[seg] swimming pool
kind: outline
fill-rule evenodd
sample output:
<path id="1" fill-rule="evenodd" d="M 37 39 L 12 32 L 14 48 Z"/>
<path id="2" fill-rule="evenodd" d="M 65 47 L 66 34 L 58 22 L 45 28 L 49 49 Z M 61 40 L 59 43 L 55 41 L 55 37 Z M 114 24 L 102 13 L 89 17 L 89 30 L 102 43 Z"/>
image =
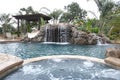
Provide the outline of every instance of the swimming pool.
<path id="1" fill-rule="evenodd" d="M 53 57 L 52 59 L 46 59 L 35 62 L 30 63 L 25 65 L 21 68 L 14 72 L 4 78 L 4 80 L 119 80 L 120 78 L 120 70 L 116 70 L 111 68 L 110 67 L 105 65 L 101 63 L 94 62 L 89 60 L 84 60 L 76 58 L 57 58 Z"/>
<path id="2" fill-rule="evenodd" d="M 14 55 L 22 58 L 23 59 L 31 58 L 36 57 L 43 56 L 58 55 L 79 55 L 88 56 L 100 58 L 104 58 L 105 53 L 106 49 L 107 48 L 116 47 L 120 47 L 120 45 L 115 45 L 111 44 L 107 45 L 81 45 L 65 44 L 66 45 L 60 44 L 52 44 L 36 43 L 8 43 L 4 44 L 0 44 L 0 53 L 2 53 Z"/>

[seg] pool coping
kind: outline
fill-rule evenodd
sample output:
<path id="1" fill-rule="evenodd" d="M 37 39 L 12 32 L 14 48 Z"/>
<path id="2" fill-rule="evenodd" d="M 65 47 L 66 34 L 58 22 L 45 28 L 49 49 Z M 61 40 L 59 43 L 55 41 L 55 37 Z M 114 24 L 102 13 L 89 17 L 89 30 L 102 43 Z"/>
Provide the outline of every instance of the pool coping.
<path id="1" fill-rule="evenodd" d="M 57 58 L 64 59 L 68 58 L 71 59 L 78 59 L 87 60 L 100 63 L 106 64 L 104 61 L 104 59 L 101 59 L 93 57 L 86 56 L 74 55 L 52 55 L 50 56 L 44 56 L 33 58 L 28 59 L 24 60 L 24 61 L 23 65 L 33 62 L 44 60 L 49 59 L 59 59 Z"/>
<path id="2" fill-rule="evenodd" d="M 58 55 L 44 56 L 32 58 L 23 60 L 21 58 L 14 56 L 6 54 L 4 54 L 0 53 L 0 79 L 4 77 L 10 73 L 11 72 L 19 68 L 20 67 L 21 67 L 29 63 L 40 61 L 48 59 L 77 59 L 91 61 L 104 64 L 116 69 L 120 69 L 120 68 L 113 65 L 109 64 L 105 62 L 105 59 L 103 59 L 92 57 L 87 56 L 75 55 Z"/>
<path id="3" fill-rule="evenodd" d="M 11 72 L 17 69 L 22 65 L 23 61 L 21 58 L 14 56 L 6 54 L 0 53 L 0 78 L 4 77 L 5 76 Z"/>
<path id="4" fill-rule="evenodd" d="M 79 59 L 84 60 L 91 61 L 103 64 L 115 69 L 119 69 L 120 71 L 120 67 L 116 65 L 106 62 L 106 57 L 105 59 L 101 59 L 99 58 L 86 56 L 76 55 L 52 55 L 50 56 L 44 56 L 33 58 L 28 59 L 24 60 L 23 65 L 23 66 L 29 63 L 35 62 L 48 59 L 68 59 L 66 58 L 73 59 Z"/>

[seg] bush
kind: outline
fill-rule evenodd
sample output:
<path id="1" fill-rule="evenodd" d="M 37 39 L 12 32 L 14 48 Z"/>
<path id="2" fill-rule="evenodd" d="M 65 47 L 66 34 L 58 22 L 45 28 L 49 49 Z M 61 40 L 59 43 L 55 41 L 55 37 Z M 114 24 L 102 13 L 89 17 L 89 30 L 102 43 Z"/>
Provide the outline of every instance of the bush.
<path id="1" fill-rule="evenodd" d="M 99 32 L 99 28 L 97 27 L 93 28 L 91 28 L 91 32 L 94 33 L 98 33 Z"/>
<path id="2" fill-rule="evenodd" d="M 115 40 L 117 36 L 115 35 L 109 35 L 107 36 L 111 39 L 109 40 Z"/>
<path id="3" fill-rule="evenodd" d="M 2 34 L 2 28 L 0 26 L 0 34 Z"/>

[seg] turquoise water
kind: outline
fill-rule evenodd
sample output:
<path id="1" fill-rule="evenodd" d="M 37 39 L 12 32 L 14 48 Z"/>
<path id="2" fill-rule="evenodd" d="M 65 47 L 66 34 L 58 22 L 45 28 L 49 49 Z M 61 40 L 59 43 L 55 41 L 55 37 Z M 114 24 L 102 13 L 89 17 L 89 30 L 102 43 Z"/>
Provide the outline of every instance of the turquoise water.
<path id="1" fill-rule="evenodd" d="M 63 45 L 57 44 L 51 44 L 35 43 L 8 43 L 4 44 L 0 44 L 0 53 L 10 54 L 23 58 L 23 59 L 37 57 L 41 56 L 56 55 L 79 55 L 88 56 L 100 58 L 104 58 L 105 53 L 106 49 L 106 48 L 119 47 L 120 47 L 120 45 L 111 45 L 113 44 L 109 45 L 79 45 L 67 44 L 65 45 L 61 44 Z"/>
<path id="2" fill-rule="evenodd" d="M 43 60 L 36 62 L 30 63 L 26 65 L 14 72 L 7 76 L 3 79 L 1 80 L 120 80 L 120 70 L 116 70 L 109 67 L 103 64 L 98 63 L 90 61 L 83 60 L 77 59 L 59 59 L 61 58 L 53 59 L 55 58 L 51 59 Z"/>

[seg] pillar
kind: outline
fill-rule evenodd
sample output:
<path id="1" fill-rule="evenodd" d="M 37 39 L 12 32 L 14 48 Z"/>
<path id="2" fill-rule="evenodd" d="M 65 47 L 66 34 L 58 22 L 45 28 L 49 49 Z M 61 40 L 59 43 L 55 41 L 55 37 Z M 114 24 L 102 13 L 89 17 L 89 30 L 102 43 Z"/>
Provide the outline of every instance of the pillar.
<path id="1" fill-rule="evenodd" d="M 40 18 L 38 18 L 38 30 L 40 30 Z"/>
<path id="2" fill-rule="evenodd" d="M 17 36 L 20 37 L 20 33 L 19 24 L 19 19 L 17 19 L 17 24 L 18 22 L 17 26 L 18 30 L 17 31 Z"/>

